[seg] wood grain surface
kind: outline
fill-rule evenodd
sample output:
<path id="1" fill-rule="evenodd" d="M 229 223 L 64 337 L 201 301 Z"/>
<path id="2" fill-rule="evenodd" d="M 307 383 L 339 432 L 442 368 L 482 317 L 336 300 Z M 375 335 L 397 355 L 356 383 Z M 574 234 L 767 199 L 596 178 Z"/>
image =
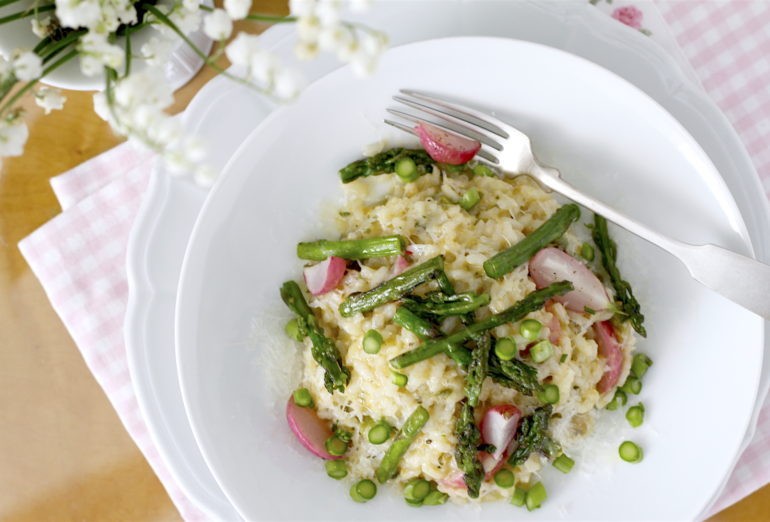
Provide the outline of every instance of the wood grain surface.
<path id="1" fill-rule="evenodd" d="M 24 156 L 5 160 L 0 170 L 0 520 L 23 521 L 94 521 L 127 520 L 168 521 L 180 518 L 159 481 L 127 434 L 48 301 L 43 290 L 18 251 L 17 242 L 61 211 L 50 187 L 49 179 L 112 147 L 121 141 L 93 111 L 91 93 L 68 92 L 65 109 L 46 117 L 34 104 L 26 103 L 30 137 Z M 712 521 L 770 521 L 770 486 L 765 488 L 714 517 Z M 207 68 L 177 93 L 172 112 L 179 112 L 214 74 Z M 264 13 L 286 13 L 287 0 L 258 0 L 254 6 Z M 251 24 L 255 33 L 264 28 Z M 666 498 L 644 500 L 665 502 Z"/>

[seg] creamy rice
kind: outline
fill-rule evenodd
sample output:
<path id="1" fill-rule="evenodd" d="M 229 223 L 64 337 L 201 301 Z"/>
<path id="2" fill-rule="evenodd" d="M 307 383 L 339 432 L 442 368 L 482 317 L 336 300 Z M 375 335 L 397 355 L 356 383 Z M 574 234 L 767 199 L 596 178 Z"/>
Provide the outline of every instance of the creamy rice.
<path id="1" fill-rule="evenodd" d="M 373 445 L 367 441 L 368 428 L 381 419 L 399 428 L 419 404 L 428 410 L 431 417 L 402 460 L 395 481 L 402 484 L 417 476 L 436 481 L 454 502 L 470 501 L 464 489 L 446 487 L 440 482 L 457 473 L 454 429 L 457 403 L 464 398 L 464 376 L 455 363 L 442 354 L 399 371 L 409 377 L 405 389 L 394 386 L 388 360 L 421 344 L 418 337 L 391 321 L 398 305 L 391 303 L 364 314 L 342 317 L 337 308 L 349 294 L 368 290 L 393 276 L 392 258 L 363 261 L 360 272 L 350 270 L 336 290 L 309 300 L 328 336 L 334 340 L 352 377 L 344 393 L 328 393 L 324 387 L 323 369 L 313 360 L 308 339 L 301 384 L 313 394 L 319 416 L 355 433 L 346 457 L 351 477 L 371 479 L 389 444 Z M 345 198 L 336 220 L 343 240 L 394 234 L 403 235 L 414 247 L 413 263 L 420 263 L 443 253 L 446 272 L 458 292 L 490 293 L 491 305 L 476 312 L 479 319 L 506 309 L 537 288 L 528 276 L 526 263 L 497 281 L 487 277 L 481 265 L 486 259 L 520 241 L 550 217 L 560 204 L 526 177 L 505 180 L 492 177 L 456 175 L 446 176 L 436 171 L 411 183 L 403 183 L 395 176 L 364 177 L 344 186 Z M 552 437 L 560 443 L 571 443 L 591 432 L 597 411 L 611 399 L 611 394 L 601 396 L 595 388 L 607 366 L 598 355 L 591 325 L 611 315 L 575 313 L 556 303 L 526 317 L 541 321 L 546 338 L 554 315 L 563 333 L 554 345 L 554 356 L 537 366 L 539 380 L 557 385 L 561 394 L 549 427 Z M 485 379 L 477 415 L 496 404 L 515 404 L 526 416 L 541 404 L 535 399 Z M 616 332 L 626 356 L 619 382 L 623 382 L 629 371 L 635 336 L 626 322 Z M 522 466 L 514 469 L 518 481 L 526 483 L 548 460 L 535 452 Z M 370 329 L 376 329 L 385 338 L 380 352 L 374 356 L 361 350 L 363 335 Z M 566 251 L 574 256 L 585 238 L 578 235 L 583 226 L 573 226 L 558 243 Z M 481 200 L 469 213 L 454 202 L 472 186 L 482 194 Z M 479 500 L 497 499 L 510 494 L 490 481 L 482 484 Z M 503 325 L 492 332 L 498 337 L 511 336 L 520 347 L 529 342 L 518 335 L 518 323 Z"/>

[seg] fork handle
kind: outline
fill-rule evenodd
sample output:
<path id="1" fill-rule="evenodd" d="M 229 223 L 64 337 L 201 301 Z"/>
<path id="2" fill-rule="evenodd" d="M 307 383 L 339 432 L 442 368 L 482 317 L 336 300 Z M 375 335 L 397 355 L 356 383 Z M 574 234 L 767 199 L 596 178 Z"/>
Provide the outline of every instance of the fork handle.
<path id="1" fill-rule="evenodd" d="M 670 253 L 681 261 L 694 279 L 734 302 L 770 321 L 770 266 L 748 257 L 712 244 L 702 245 L 694 245 L 683 242 L 654 231 L 608 206 L 579 191 L 559 177 L 558 172 L 545 168 L 535 170 L 533 175 L 541 184 L 552 190 L 601 215 L 625 229 Z"/>

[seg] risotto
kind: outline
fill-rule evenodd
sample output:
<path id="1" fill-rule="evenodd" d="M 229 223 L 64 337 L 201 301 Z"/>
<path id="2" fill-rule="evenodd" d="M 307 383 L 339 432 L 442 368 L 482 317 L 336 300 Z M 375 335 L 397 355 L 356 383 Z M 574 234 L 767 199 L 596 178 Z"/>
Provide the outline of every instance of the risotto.
<path id="1" fill-rule="evenodd" d="M 593 272 L 608 280 L 585 225 L 572 225 L 557 238 L 535 248 L 536 254 L 495 279 L 489 276 L 489 259 L 540 234 L 563 206 L 527 177 L 501 178 L 482 168 L 443 169 L 425 165 L 416 180 L 394 175 L 359 177 L 344 184 L 344 201 L 334 215 L 340 234 L 336 255 L 319 254 L 315 274 L 306 272 L 306 283 L 314 295 L 307 297 L 314 325 L 295 324 L 291 335 L 304 342 L 301 387 L 289 402 L 314 411 L 317 421 L 330 427 L 321 453 L 331 476 L 354 478 L 352 497 L 365 502 L 376 478 L 400 485 L 411 505 L 510 499 L 513 485 L 525 491 L 534 485 L 538 470 L 561 455 L 561 445 L 568 446 L 591 431 L 598 413 L 610 402 L 616 405 L 615 391 L 629 376 L 635 340 L 632 324 L 616 314 L 615 289 L 600 282 Z M 608 306 L 575 306 L 575 295 L 586 290 L 582 281 L 573 281 L 574 290 L 514 316 L 512 308 L 548 285 L 536 277 L 538 258 L 565 256 L 596 280 Z M 399 244 L 391 255 L 343 254 L 352 240 L 395 237 Z M 444 271 L 413 285 L 395 284 L 440 258 Z M 501 367 L 523 369 L 533 387 L 513 384 L 497 373 Z M 319 354 L 319 334 L 336 348 L 336 364 Z M 419 409 L 423 424 L 413 433 L 403 433 Z M 428 330 L 423 331 L 404 323 L 399 309 Z M 375 297 L 377 303 L 361 310 L 348 305 Z M 571 280 L 545 264 L 547 277 Z M 342 372 L 336 388 L 329 365 Z M 420 161 L 411 161 L 405 168 L 420 167 Z M 539 414 L 545 425 L 534 428 Z"/>

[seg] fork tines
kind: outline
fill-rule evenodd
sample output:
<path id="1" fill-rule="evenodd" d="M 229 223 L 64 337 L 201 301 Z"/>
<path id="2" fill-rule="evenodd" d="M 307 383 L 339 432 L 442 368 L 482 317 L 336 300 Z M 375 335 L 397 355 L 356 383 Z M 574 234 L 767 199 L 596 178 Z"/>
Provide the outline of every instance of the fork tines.
<path id="1" fill-rule="evenodd" d="M 419 91 L 403 89 L 400 95 L 395 95 L 393 99 L 411 109 L 407 111 L 397 108 L 387 108 L 390 114 L 414 124 L 424 121 L 451 133 L 481 142 L 482 147 L 477 156 L 493 164 L 499 164 L 495 151 L 501 151 L 503 147 L 500 142 L 509 136 L 509 126 L 495 117 L 478 110 L 456 103 L 443 100 Z M 405 132 L 416 134 L 412 127 L 397 120 L 385 119 L 385 122 Z"/>

